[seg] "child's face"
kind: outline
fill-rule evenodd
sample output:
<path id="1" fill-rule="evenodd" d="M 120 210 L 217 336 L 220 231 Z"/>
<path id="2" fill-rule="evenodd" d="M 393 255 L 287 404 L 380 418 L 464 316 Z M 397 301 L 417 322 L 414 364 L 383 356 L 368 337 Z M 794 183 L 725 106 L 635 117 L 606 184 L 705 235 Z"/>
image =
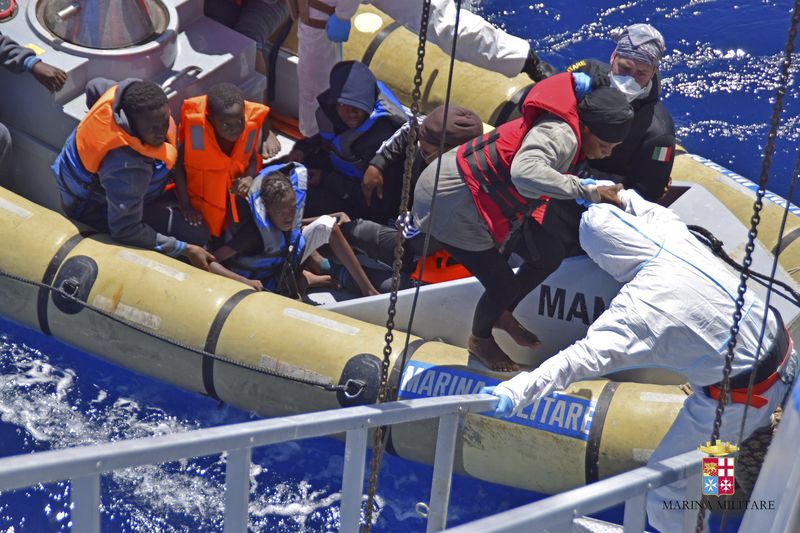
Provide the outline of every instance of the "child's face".
<path id="1" fill-rule="evenodd" d="M 336 106 L 337 113 L 340 119 L 351 129 L 356 128 L 362 124 L 367 119 L 368 115 L 365 111 L 350 105 L 337 103 Z"/>
<path id="2" fill-rule="evenodd" d="M 281 231 L 285 232 L 290 230 L 294 227 L 294 222 L 296 206 L 296 199 L 294 194 L 286 196 L 283 200 L 276 202 L 265 207 L 272 224 Z"/>
<path id="3" fill-rule="evenodd" d="M 208 117 L 217 135 L 223 139 L 230 142 L 235 142 L 241 135 L 244 129 L 244 112 L 242 104 L 237 103 L 225 109 L 222 113 L 209 111 Z"/>

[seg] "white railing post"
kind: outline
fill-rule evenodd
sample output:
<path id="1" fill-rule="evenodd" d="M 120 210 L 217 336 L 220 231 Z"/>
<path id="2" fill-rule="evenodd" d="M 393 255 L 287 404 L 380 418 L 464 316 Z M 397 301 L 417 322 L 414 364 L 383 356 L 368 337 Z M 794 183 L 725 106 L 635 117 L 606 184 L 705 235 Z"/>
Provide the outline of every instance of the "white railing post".
<path id="1" fill-rule="evenodd" d="M 71 512 L 72 530 L 89 533 L 100 533 L 100 514 L 99 510 L 100 502 L 100 477 L 98 473 L 84 477 L 74 478 L 71 481 L 70 493 L 73 506 Z"/>
<path id="2" fill-rule="evenodd" d="M 229 450 L 227 454 L 225 488 L 224 533 L 241 533 L 246 532 L 248 527 L 249 513 L 250 470 L 252 449 L 249 447 L 245 448 Z"/>
<path id="3" fill-rule="evenodd" d="M 647 491 L 641 494 L 626 500 L 624 510 L 623 527 L 624 533 L 643 533 L 646 523 L 646 507 Z"/>
<path id="4" fill-rule="evenodd" d="M 690 502 L 697 500 L 702 501 L 701 489 L 702 487 L 702 469 L 698 468 L 695 473 L 687 478 L 687 485 L 684 498 Z M 689 505 L 689 509 L 683 511 L 683 531 L 695 531 L 697 519 L 698 510 Z M 708 512 L 705 513 L 706 519 L 708 518 Z"/>
<path id="5" fill-rule="evenodd" d="M 344 533 L 358 532 L 360 525 L 361 508 L 368 430 L 366 428 L 347 431 L 342 480 L 342 494 L 340 516 L 340 531 Z"/>
<path id="6" fill-rule="evenodd" d="M 460 413 L 441 415 L 439 422 L 431 491 L 426 531 L 429 533 L 443 530 L 446 525 L 455 452 L 459 423 L 462 417 Z"/>

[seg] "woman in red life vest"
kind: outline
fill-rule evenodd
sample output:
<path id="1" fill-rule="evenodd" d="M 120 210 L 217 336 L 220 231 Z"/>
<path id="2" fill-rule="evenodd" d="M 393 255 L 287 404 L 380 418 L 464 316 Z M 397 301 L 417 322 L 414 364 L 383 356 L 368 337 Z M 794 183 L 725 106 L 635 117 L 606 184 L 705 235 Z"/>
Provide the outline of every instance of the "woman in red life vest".
<path id="1" fill-rule="evenodd" d="M 609 87 L 599 87 L 581 99 L 577 94 L 589 90 L 588 76 L 563 73 L 539 82 L 530 92 L 523 104 L 523 116 L 465 144 L 443 156 L 438 186 L 435 216 L 431 217 L 430 206 L 434 188 L 435 166 L 431 166 L 422 174 L 415 190 L 414 219 L 417 226 L 437 239 L 452 256 L 478 278 L 485 290 L 476 307 L 468 350 L 494 371 L 515 371 L 519 368 L 497 344 L 491 334 L 494 326 L 504 330 L 520 345 L 533 348 L 539 345 L 538 337 L 521 326 L 512 314 L 518 303 L 560 265 L 564 255 L 564 246 L 531 216 L 544 198 L 574 199 L 594 203 L 603 201 L 618 204 L 618 186 L 603 186 L 570 174 L 584 157 L 595 159 L 606 157 L 628 133 L 633 113 L 623 93 Z M 519 254 L 524 261 L 516 275 L 508 264 L 507 253 Z"/>

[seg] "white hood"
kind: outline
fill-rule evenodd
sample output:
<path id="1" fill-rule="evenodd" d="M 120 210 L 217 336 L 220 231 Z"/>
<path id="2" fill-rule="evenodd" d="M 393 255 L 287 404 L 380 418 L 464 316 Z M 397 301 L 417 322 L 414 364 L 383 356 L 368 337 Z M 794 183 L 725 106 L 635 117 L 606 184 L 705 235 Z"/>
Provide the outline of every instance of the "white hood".
<path id="1" fill-rule="evenodd" d="M 632 190 L 623 190 L 619 195 L 625 207 L 623 211 L 609 204 L 598 203 L 592 205 L 582 216 L 580 227 L 580 241 L 583 248 L 594 262 L 620 282 L 626 283 L 634 277 L 642 265 L 660 253 L 662 246 L 669 235 L 678 232 L 682 235 L 687 231 L 676 215 L 673 220 L 677 223 L 672 224 L 668 217 L 661 216 L 658 225 L 652 224 L 648 215 L 652 212 L 651 204 L 645 201 Z"/>

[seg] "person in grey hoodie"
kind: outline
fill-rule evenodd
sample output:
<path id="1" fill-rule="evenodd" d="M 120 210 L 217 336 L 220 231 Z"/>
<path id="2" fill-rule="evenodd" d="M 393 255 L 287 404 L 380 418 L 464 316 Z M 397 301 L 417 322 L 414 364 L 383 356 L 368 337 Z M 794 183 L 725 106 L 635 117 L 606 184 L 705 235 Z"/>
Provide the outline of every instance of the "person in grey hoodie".
<path id="1" fill-rule="evenodd" d="M 175 142 L 175 125 L 171 117 L 166 95 L 157 84 L 130 78 L 118 83 L 97 77 L 89 82 L 86 91 L 87 114 L 69 138 L 53 166 L 65 214 L 111 235 L 119 243 L 155 250 L 173 257 L 185 256 L 193 265 L 206 270 L 213 256 L 203 248 L 209 237 L 207 226 L 189 226 L 178 212 L 173 192 L 164 193 L 164 189 L 177 158 Z"/>
<path id="2" fill-rule="evenodd" d="M 62 88 L 67 78 L 66 73 L 59 69 L 42 61 L 32 49 L 20 45 L 7 36 L 0 33 L 0 64 L 9 71 L 17 74 L 27 72 L 34 76 L 36 80 L 51 92 L 57 92 Z M 0 122 L 0 184 L 6 183 L 9 178 L 11 162 L 12 141 L 8 129 Z"/>

